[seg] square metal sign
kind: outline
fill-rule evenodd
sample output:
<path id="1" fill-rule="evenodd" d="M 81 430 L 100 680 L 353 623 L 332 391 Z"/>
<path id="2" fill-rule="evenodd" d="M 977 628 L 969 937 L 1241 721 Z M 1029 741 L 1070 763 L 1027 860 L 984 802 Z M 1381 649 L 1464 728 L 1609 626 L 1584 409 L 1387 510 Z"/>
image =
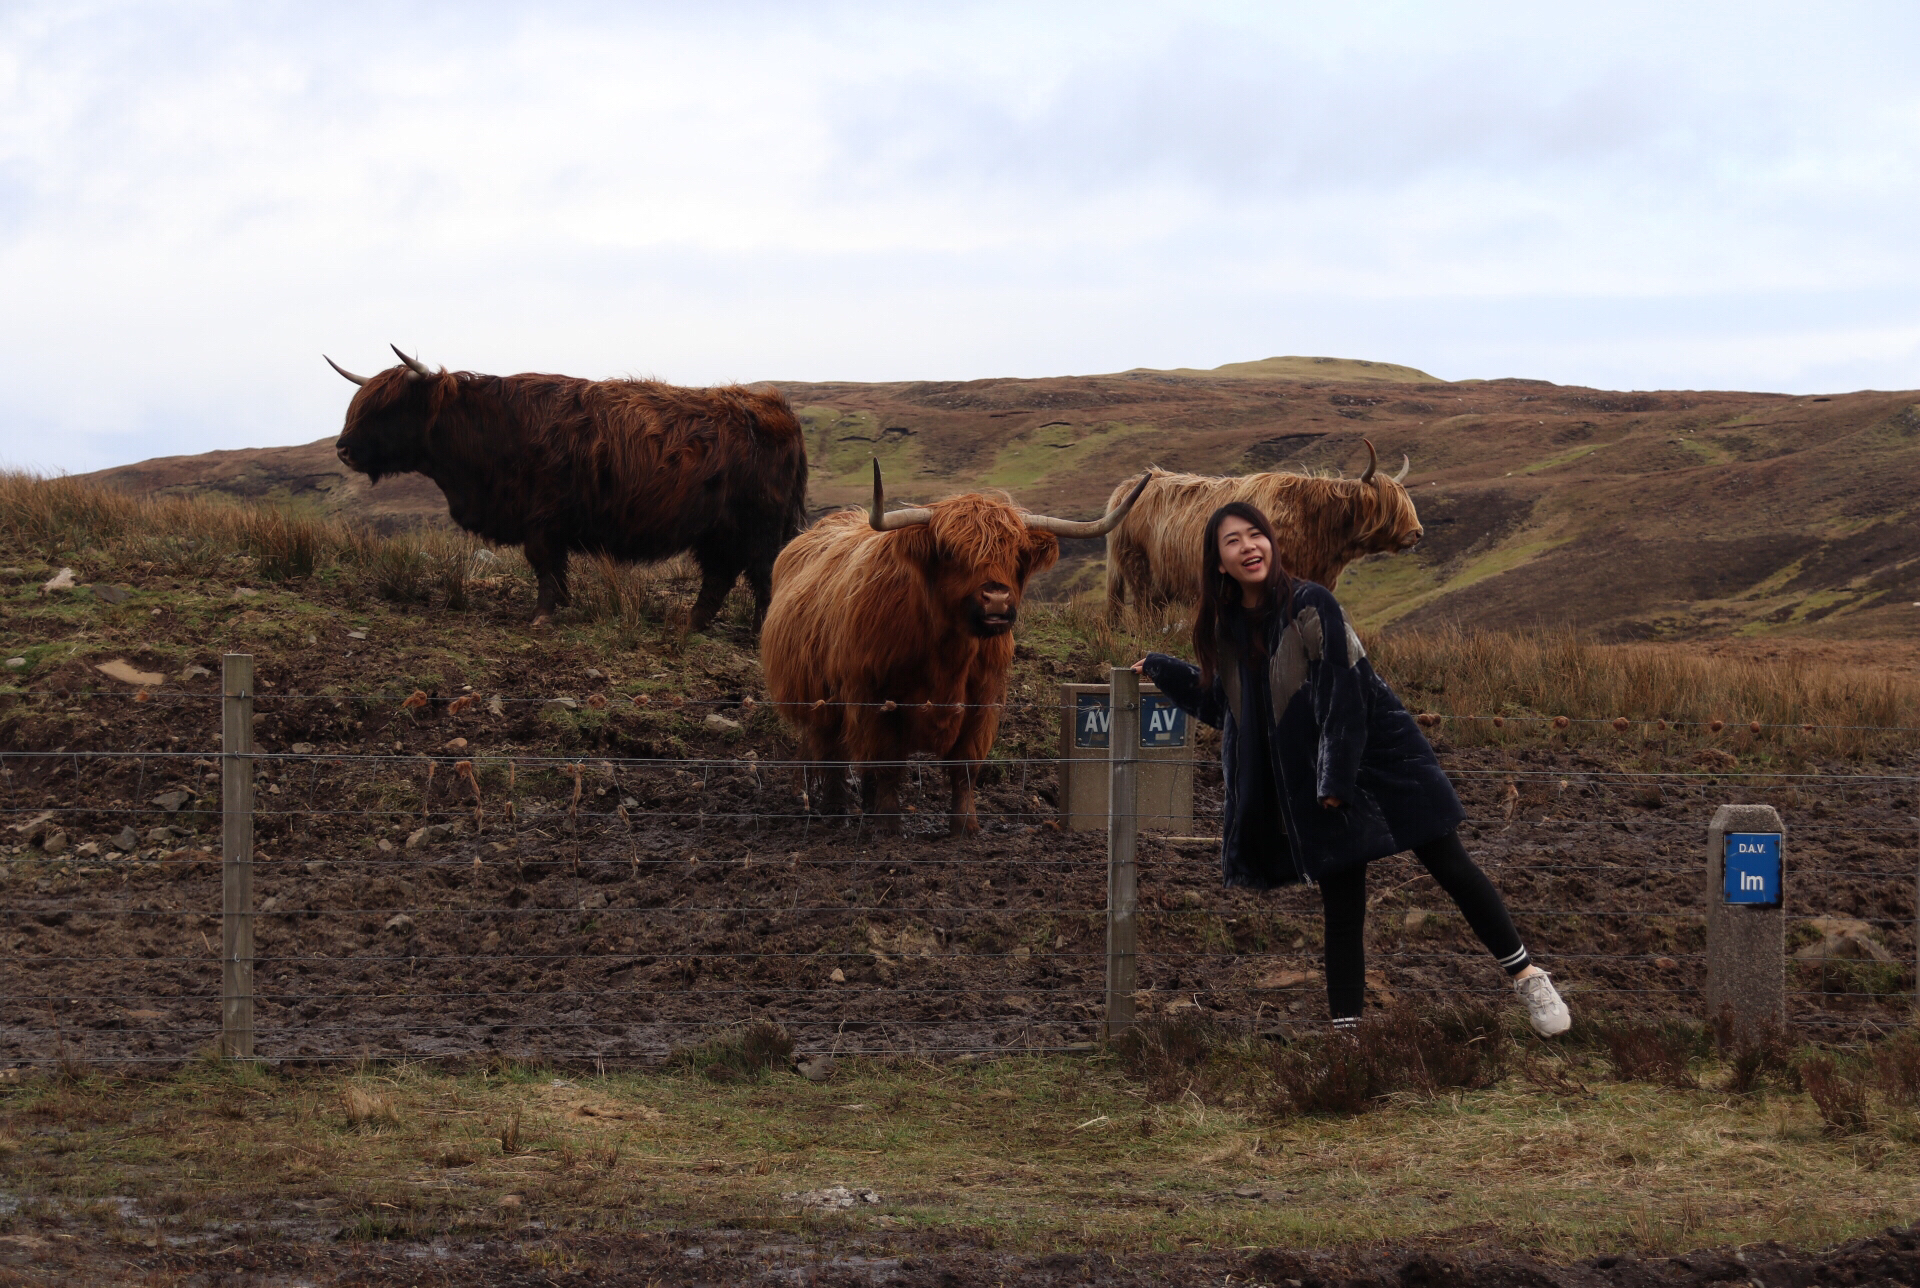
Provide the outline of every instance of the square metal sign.
<path id="1" fill-rule="evenodd" d="M 1782 902 L 1781 833 L 1730 833 L 1725 836 L 1723 899 L 1725 903 L 1776 906 Z"/>
<path id="2" fill-rule="evenodd" d="M 1076 748 L 1107 748 L 1109 744 L 1110 710 L 1108 695 L 1096 693 L 1081 693 L 1076 696 L 1074 739 Z"/>
<path id="3" fill-rule="evenodd" d="M 1186 746 L 1187 724 L 1186 714 L 1169 697 L 1159 694 L 1143 694 L 1141 698 L 1141 748 L 1179 748 Z"/>

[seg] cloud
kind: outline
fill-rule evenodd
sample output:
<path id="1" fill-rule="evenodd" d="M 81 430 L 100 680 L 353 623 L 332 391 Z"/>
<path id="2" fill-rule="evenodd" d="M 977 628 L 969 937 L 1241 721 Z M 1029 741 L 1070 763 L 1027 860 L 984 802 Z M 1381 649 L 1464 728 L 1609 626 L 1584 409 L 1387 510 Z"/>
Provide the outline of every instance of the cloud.
<path id="1" fill-rule="evenodd" d="M 1902 4 L 1611 6 L 1575 15 L 1526 5 L 666 5 L 254 7 L 13 4 L 0 25 L 0 459 L 78 469 L 156 453 L 314 438 L 337 427 L 343 388 L 317 355 L 374 367 L 392 339 L 456 367 L 717 379 L 962 377 L 1217 363 L 1280 352 L 1347 353 L 1463 375 L 1523 374 L 1607 384 L 1794 387 L 1829 378 L 1894 387 L 1920 383 L 1911 339 L 1920 262 L 1908 225 L 1920 194 L 1920 89 L 1903 66 L 1920 18 Z"/>

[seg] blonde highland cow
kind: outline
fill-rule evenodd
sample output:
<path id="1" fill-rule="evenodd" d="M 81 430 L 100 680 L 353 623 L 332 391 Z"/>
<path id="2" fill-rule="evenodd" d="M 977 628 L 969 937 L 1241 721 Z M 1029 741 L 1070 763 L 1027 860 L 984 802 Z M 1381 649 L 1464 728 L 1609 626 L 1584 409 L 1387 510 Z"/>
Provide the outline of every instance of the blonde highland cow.
<path id="1" fill-rule="evenodd" d="M 1152 469 L 1144 492 L 1123 521 L 1107 537 L 1107 614 L 1117 623 L 1129 598 L 1138 609 L 1193 604 L 1200 585 L 1200 548 L 1207 519 L 1230 500 L 1250 502 L 1270 517 L 1278 538 L 1276 557 L 1290 573 L 1333 590 L 1344 568 L 1366 554 L 1409 551 L 1424 535 L 1415 506 L 1403 483 L 1410 461 L 1391 477 L 1379 473 L 1374 446 L 1368 441 L 1369 466 L 1358 479 L 1317 477 L 1286 473 L 1260 473 L 1238 477 L 1211 477 Z M 1131 480 L 1114 491 L 1111 508 L 1136 484 Z"/>

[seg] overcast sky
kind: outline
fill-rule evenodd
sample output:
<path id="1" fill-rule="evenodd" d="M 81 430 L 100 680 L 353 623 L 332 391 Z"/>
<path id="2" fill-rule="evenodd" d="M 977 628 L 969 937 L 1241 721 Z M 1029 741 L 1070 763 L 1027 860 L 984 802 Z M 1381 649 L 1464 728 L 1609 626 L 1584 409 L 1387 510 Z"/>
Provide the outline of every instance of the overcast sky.
<path id="1" fill-rule="evenodd" d="M 310 440 L 337 430 L 350 391 L 319 355 L 365 373 L 390 364 L 389 340 L 456 369 L 654 376 L 674 381 L 1036 377 L 1310 354 L 1397 361 L 1449 378 L 1519 375 L 1605 387 L 1825 390 L 1920 387 L 1920 4 L 1888 3 L 1408 4 L 840 3 L 311 5 L 0 0 L 0 464 L 75 472 L 162 454 Z"/>

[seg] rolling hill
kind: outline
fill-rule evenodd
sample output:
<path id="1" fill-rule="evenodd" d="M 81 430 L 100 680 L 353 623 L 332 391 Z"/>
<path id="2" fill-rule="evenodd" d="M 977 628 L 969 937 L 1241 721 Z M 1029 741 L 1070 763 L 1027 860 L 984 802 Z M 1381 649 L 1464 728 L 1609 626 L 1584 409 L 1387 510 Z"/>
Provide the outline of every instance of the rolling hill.
<path id="1" fill-rule="evenodd" d="M 1211 370 L 1139 370 L 1100 376 L 865 384 L 780 382 L 807 428 L 816 510 L 863 500 L 871 457 L 882 461 L 893 501 L 916 501 L 977 487 L 1003 488 L 1028 507 L 1076 517 L 1097 513 L 1114 483 L 1149 464 L 1213 474 L 1284 468 L 1356 472 L 1370 437 L 1391 469 L 1403 452 L 1428 537 L 1414 553 L 1355 564 L 1339 588 L 1364 626 L 1575 626 L 1609 639 L 1718 637 L 1909 638 L 1920 629 L 1920 393 L 1861 392 L 1827 397 L 1700 391 L 1613 392 L 1520 379 L 1448 382 L 1393 364 L 1322 358 L 1274 358 Z M 156 459 L 95 474 L 113 485 L 157 493 L 213 492 L 313 506 L 385 526 L 446 520 L 438 489 L 417 475 L 371 485 L 343 468 L 327 438 L 307 445 Z M 1099 543 L 1076 542 L 1039 593 L 1088 592 L 1098 583 Z"/>

